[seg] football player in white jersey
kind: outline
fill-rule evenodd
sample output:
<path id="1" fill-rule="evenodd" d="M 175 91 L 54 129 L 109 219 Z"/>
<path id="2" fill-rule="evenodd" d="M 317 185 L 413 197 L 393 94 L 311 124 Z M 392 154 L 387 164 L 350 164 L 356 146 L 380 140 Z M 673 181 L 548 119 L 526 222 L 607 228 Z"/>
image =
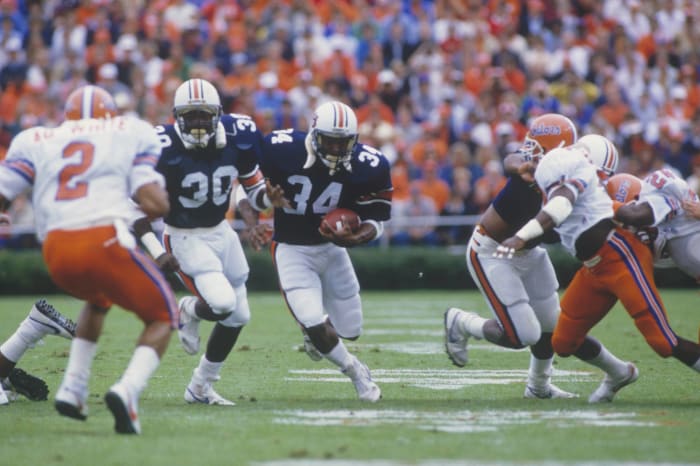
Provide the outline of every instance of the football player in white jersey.
<path id="1" fill-rule="evenodd" d="M 535 172 L 535 180 L 547 196 L 547 201 L 538 214 L 511 237 L 503 241 L 497 252 L 498 256 L 510 258 L 530 241 L 553 229 L 559 233 L 564 249 L 584 263 L 567 288 L 561 301 L 561 313 L 552 338 L 553 349 L 561 356 L 577 355 L 587 334 L 610 310 L 619 299 L 650 347 L 662 357 L 673 357 L 700 373 L 700 345 L 676 335 L 670 326 L 664 306 L 654 282 L 652 254 L 648 247 L 633 233 L 618 226 L 613 221 L 613 204 L 599 180 L 597 167 L 590 163 L 586 147 L 575 145 L 550 151 L 539 163 Z M 620 389 L 636 381 L 639 372 L 634 364 L 612 357 L 597 356 L 583 360 L 604 370 L 606 375 L 602 383 L 589 397 L 590 402 L 611 401 Z"/>
<path id="2" fill-rule="evenodd" d="M 626 225 L 638 228 L 656 227 L 657 235 L 654 241 L 654 251 L 657 266 L 665 266 L 668 259 L 685 273 L 700 282 L 700 222 L 683 208 L 683 203 L 698 203 L 698 195 L 690 189 L 687 183 L 669 170 L 664 169 L 654 171 L 643 180 L 628 174 L 618 174 L 611 177 L 606 185 L 609 196 L 620 204 L 616 204 L 615 219 Z"/>
<path id="3" fill-rule="evenodd" d="M 138 399 L 165 352 L 177 318 L 177 306 L 172 290 L 153 260 L 138 250 L 127 225 L 133 213 L 132 198 L 151 219 L 168 213 L 169 204 L 163 178 L 153 169 L 160 155 L 160 143 L 154 128 L 145 121 L 133 118 L 116 117 L 116 104 L 108 93 L 97 86 L 84 86 L 71 93 L 65 107 L 65 122 L 56 128 L 37 127 L 23 131 L 13 139 L 6 158 L 0 165 L 0 203 L 4 205 L 20 193 L 32 188 L 32 201 L 36 214 L 36 227 L 49 273 L 56 284 L 67 292 L 85 301 L 72 342 L 67 369 L 55 398 L 55 407 L 61 415 L 80 420 L 87 419 L 88 384 L 99 338 L 107 312 L 114 303 L 132 311 L 143 321 L 144 327 L 132 357 L 121 379 L 111 386 L 104 399 L 115 419 L 115 429 L 118 433 L 138 434 L 141 430 L 138 414 Z"/>

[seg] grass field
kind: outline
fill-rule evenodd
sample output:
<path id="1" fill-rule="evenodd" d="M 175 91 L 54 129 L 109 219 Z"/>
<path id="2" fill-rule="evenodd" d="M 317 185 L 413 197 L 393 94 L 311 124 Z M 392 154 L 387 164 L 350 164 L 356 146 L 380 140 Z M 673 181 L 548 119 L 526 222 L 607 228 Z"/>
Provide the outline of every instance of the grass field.
<path id="1" fill-rule="evenodd" d="M 675 360 L 658 358 L 646 344 L 623 309 L 618 306 L 593 332 L 615 353 L 638 364 L 641 375 L 637 383 L 621 391 L 612 405 L 589 405 L 585 399 L 603 378 L 600 372 L 572 358 L 556 360 L 554 380 L 562 388 L 582 394 L 575 400 L 526 400 L 522 398 L 529 355 L 527 351 L 505 351 L 479 341 L 472 343 L 470 364 L 462 370 L 451 365 L 443 352 L 442 315 L 446 306 L 457 305 L 487 314 L 480 296 L 474 292 L 403 291 L 388 293 L 364 293 L 365 333 L 360 340 L 347 344 L 369 366 L 384 395 L 376 405 L 358 402 L 352 384 L 326 361 L 314 362 L 297 350 L 302 338 L 278 294 L 251 293 L 250 301 L 253 317 L 229 359 L 216 386 L 219 393 L 238 402 L 236 407 L 193 406 L 183 402 L 183 392 L 198 359 L 183 352 L 175 335 L 162 364 L 140 401 L 142 437 L 116 436 L 112 418 L 102 400 L 105 390 L 120 376 L 129 358 L 140 324 L 133 315 L 114 309 L 108 318 L 93 369 L 88 421 L 80 422 L 58 416 L 51 400 L 66 365 L 69 341 L 52 337 L 26 355 L 19 366 L 46 379 L 51 390 L 48 402 L 33 402 L 22 399 L 0 409 L 0 465 L 225 465 L 298 466 L 327 464 L 332 466 L 580 464 L 700 464 L 700 376 Z M 696 290 L 663 290 L 672 325 L 679 334 L 695 340 L 698 336 L 700 296 Z M 26 314 L 34 299 L 27 297 L 0 297 L 1 320 L 0 337 L 4 340 Z M 64 313 L 75 318 L 79 304 L 70 298 L 55 296 L 49 300 Z M 209 325 L 202 327 L 206 338 Z"/>

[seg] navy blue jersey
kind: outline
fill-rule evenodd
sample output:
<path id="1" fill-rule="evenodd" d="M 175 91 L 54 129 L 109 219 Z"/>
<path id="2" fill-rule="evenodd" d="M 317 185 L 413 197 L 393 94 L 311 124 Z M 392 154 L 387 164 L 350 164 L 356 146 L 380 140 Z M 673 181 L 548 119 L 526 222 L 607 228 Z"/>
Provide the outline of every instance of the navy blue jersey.
<path id="1" fill-rule="evenodd" d="M 502 217 L 504 221 L 510 225 L 515 229 L 519 229 L 539 212 L 542 206 L 543 196 L 536 183 L 528 183 L 522 180 L 521 176 L 515 175 L 509 178 L 505 186 L 497 195 L 492 204 L 497 213 Z"/>
<path id="2" fill-rule="evenodd" d="M 318 230 L 322 217 L 329 211 L 339 207 L 356 211 L 362 220 L 384 221 L 390 219 L 392 188 L 389 163 L 377 149 L 358 143 L 353 150 L 350 172 L 343 167 L 331 176 L 328 169 L 319 158 L 308 170 L 303 168 L 307 159 L 305 139 L 307 133 L 289 129 L 276 131 L 265 137 L 260 165 L 262 171 L 272 184 L 281 186 L 292 207 L 283 209 L 277 208 L 274 213 L 274 240 L 290 244 L 307 245 L 329 242 L 319 234 Z"/>
<path id="3" fill-rule="evenodd" d="M 226 132 L 226 145 L 222 148 L 217 148 L 214 136 L 206 148 L 186 149 L 177 133 L 173 125 L 157 126 L 157 130 L 161 139 L 163 151 L 156 169 L 164 175 L 170 203 L 170 212 L 164 219 L 166 224 L 181 228 L 195 228 L 216 226 L 224 219 L 229 206 L 233 180 L 239 177 L 250 177 L 258 171 L 257 163 L 261 147 L 262 136 L 252 119 L 244 115 L 222 115 L 221 122 Z"/>

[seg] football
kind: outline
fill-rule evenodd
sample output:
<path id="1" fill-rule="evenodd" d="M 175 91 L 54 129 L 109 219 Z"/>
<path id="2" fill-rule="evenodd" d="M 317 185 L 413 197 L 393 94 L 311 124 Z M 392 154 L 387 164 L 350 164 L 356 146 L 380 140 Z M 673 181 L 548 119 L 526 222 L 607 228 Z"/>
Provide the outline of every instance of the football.
<path id="1" fill-rule="evenodd" d="M 321 222 L 321 229 L 325 230 L 329 227 L 334 230 L 339 231 L 342 227 L 342 223 L 343 219 L 349 226 L 352 232 L 356 232 L 360 225 L 360 219 L 357 213 L 349 209 L 341 208 L 337 208 L 327 213 L 323 218 Z"/>

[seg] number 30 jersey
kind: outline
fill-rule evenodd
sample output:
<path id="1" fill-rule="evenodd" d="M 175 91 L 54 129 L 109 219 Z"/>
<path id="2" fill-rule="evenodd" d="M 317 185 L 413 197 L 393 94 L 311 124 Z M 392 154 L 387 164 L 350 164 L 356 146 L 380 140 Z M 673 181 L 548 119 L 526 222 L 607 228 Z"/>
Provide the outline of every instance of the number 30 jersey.
<path id="1" fill-rule="evenodd" d="M 287 208 L 276 208 L 274 214 L 275 231 L 273 239 L 278 242 L 299 245 L 312 245 L 329 242 L 317 232 L 322 218 L 328 212 L 336 208 L 347 208 L 356 212 L 362 220 L 386 221 L 390 218 L 392 191 L 389 163 L 379 150 L 363 144 L 357 144 L 353 151 L 350 171 L 342 169 L 331 176 L 328 169 L 318 157 L 311 167 L 303 169 L 307 158 L 307 148 L 305 142 L 307 133 L 290 129 L 273 131 L 264 140 L 261 161 L 261 170 L 273 185 L 280 185 L 291 205 Z"/>
<path id="2" fill-rule="evenodd" d="M 118 117 L 109 119 L 69 120 L 55 128 L 38 127 L 24 130 L 13 139 L 5 160 L 0 163 L 0 194 L 10 200 L 31 187 L 37 233 L 42 242 L 48 231 L 59 229 L 80 229 L 92 226 L 107 225 L 118 219 L 128 222 L 133 219 L 134 208 L 130 199 L 141 186 L 154 182 L 164 185 L 163 178 L 154 169 L 162 150 L 155 129 L 148 123 L 137 118 Z"/>
<path id="3" fill-rule="evenodd" d="M 185 148 L 173 125 L 157 126 L 162 145 L 162 155 L 156 169 L 165 177 L 171 210 L 164 220 L 166 224 L 179 228 L 193 228 L 212 227 L 222 222 L 229 208 L 233 181 L 238 177 L 248 193 L 251 187 L 264 188 L 264 181 L 258 167 L 258 158 L 261 147 L 262 137 L 253 120 L 246 115 L 237 115 L 223 114 L 221 120 L 226 136 L 226 145 L 218 149 L 213 137 L 207 148 L 187 149 Z"/>

